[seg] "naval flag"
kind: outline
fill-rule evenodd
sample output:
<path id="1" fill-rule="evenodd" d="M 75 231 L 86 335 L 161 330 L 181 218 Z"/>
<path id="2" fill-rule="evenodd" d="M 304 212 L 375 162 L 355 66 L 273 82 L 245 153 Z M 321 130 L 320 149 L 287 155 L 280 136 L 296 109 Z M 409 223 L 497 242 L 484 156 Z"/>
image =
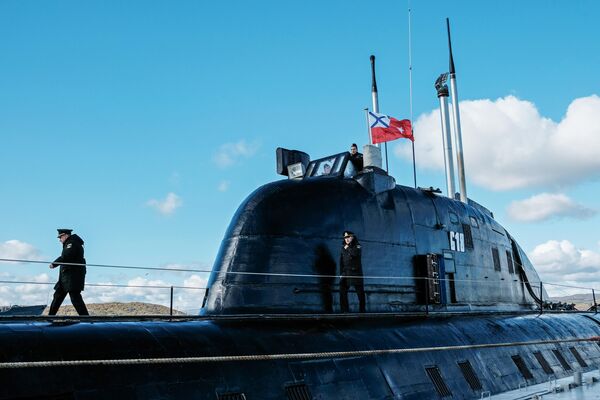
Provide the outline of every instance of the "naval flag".
<path id="1" fill-rule="evenodd" d="M 385 115 L 376 113 L 369 111 L 369 126 L 371 131 L 372 143 L 375 144 L 394 140 L 400 138 L 406 138 L 414 142 L 412 131 L 411 121 L 407 119 L 402 120 L 398 120 L 392 117 Z"/>

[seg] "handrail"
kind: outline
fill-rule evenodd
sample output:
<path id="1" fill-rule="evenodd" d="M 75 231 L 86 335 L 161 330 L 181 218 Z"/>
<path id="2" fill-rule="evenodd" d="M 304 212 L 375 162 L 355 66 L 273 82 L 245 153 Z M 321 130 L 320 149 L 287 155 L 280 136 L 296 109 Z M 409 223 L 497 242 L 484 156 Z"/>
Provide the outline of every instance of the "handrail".
<path id="1" fill-rule="evenodd" d="M 144 288 L 148 288 L 171 289 L 169 288 L 185 289 L 206 290 L 206 287 L 177 286 L 173 285 L 166 286 L 158 285 L 131 285 L 111 284 L 107 284 L 87 283 L 86 281 L 85 286 L 104 287 L 123 287 Z M 56 282 L 48 282 L 26 281 L 14 281 L 0 280 L 0 283 L 25 284 L 50 285 L 54 285 Z"/>
<path id="2" fill-rule="evenodd" d="M 158 267 L 100 264 L 62 263 L 61 261 L 60 265 L 67 265 L 106 268 L 125 269 L 155 270 L 160 271 L 212 273 L 212 270 L 181 268 L 170 268 Z M 484 282 L 497 284 L 497 281 L 486 280 L 482 279 L 464 279 L 434 278 L 414 276 L 394 276 L 368 275 L 352 276 L 344 275 L 344 277 L 349 278 L 378 279 L 390 279 L 407 280 L 436 279 L 440 281 L 469 282 Z M 269 272 L 231 271 L 230 271 L 217 271 L 218 274 L 269 276 L 294 277 L 321 278 L 341 278 L 343 275 L 311 274 L 277 273 Z M 4 258 L 0 258 L 0 262 L 28 263 L 45 264 L 49 264 L 54 261 L 47 261 L 20 259 Z M 542 281 L 537 282 L 531 284 L 538 287 L 540 282 L 546 285 L 559 286 L 571 288 L 590 290 L 595 290 L 595 288 L 579 286 L 574 286 Z M 513 279 L 512 282 L 521 282 L 517 279 Z"/>

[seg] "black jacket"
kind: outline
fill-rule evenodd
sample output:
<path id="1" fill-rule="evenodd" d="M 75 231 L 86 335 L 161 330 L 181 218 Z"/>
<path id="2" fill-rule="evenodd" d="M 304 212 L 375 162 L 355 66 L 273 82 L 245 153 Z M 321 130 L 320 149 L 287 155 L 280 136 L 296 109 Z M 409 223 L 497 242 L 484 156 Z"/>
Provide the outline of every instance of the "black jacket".
<path id="1" fill-rule="evenodd" d="M 350 154 L 349 160 L 351 161 L 354 166 L 356 170 L 356 172 L 358 172 L 362 171 L 363 167 L 363 154 L 358 152 L 353 155 L 354 154 Z"/>
<path id="2" fill-rule="evenodd" d="M 64 265 L 61 263 L 70 263 L 85 264 L 86 262 L 84 255 L 84 242 L 78 235 L 74 234 L 67 238 L 63 244 L 63 248 L 61 256 L 56 259 L 53 263 L 54 267 L 60 265 L 60 270 L 59 279 L 54 288 L 58 290 L 61 286 L 65 292 L 76 291 L 83 291 L 86 271 L 85 265 Z"/>
<path id="3" fill-rule="evenodd" d="M 340 257 L 340 275 L 345 276 L 362 276 L 363 274 L 362 270 L 361 253 L 361 247 L 355 237 L 354 239 L 348 247 L 347 249 L 342 246 Z"/>

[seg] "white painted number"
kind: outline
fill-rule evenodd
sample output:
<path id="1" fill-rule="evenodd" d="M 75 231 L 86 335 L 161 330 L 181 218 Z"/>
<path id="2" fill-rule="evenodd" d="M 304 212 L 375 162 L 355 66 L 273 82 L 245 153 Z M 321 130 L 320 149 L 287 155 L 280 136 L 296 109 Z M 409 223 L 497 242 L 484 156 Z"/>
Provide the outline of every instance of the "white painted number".
<path id="1" fill-rule="evenodd" d="M 450 249 L 454 251 L 464 252 L 465 251 L 464 240 L 464 234 L 459 232 L 449 231 L 449 239 Z"/>

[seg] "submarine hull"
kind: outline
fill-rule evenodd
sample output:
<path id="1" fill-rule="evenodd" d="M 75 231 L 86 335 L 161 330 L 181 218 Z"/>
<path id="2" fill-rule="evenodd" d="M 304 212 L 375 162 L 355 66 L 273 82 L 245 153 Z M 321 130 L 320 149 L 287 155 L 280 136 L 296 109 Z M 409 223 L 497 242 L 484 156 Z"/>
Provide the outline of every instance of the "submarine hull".
<path id="1" fill-rule="evenodd" d="M 424 317 L 339 315 L 304 317 L 299 316 L 216 318 L 201 321 L 169 322 L 81 322 L 72 324 L 3 322 L 0 326 L 1 363 L 48 361 L 105 360 L 101 365 L 5 367 L 0 374 L 0 399 L 121 399 L 394 399 L 435 399 L 448 396 L 459 399 L 475 398 L 485 391 L 498 393 L 570 375 L 575 371 L 588 371 L 600 362 L 600 347 L 594 341 L 517 345 L 524 342 L 565 340 L 598 336 L 600 332 L 600 320 L 593 314 L 562 314 L 439 316 Z M 505 347 L 473 348 L 389 354 L 367 353 L 378 350 L 491 344 L 512 343 Z M 118 365 L 122 359 L 139 360 L 139 364 Z M 169 359 L 167 363 L 144 361 L 149 359 Z M 344 355 L 328 356 L 327 352 L 344 352 Z M 192 362 L 184 362 L 189 357 L 200 358 Z M 539 353 L 548 364 L 542 366 Z M 248 355 L 257 356 L 253 359 L 239 358 Z M 228 360 L 217 358 L 231 356 Z"/>

